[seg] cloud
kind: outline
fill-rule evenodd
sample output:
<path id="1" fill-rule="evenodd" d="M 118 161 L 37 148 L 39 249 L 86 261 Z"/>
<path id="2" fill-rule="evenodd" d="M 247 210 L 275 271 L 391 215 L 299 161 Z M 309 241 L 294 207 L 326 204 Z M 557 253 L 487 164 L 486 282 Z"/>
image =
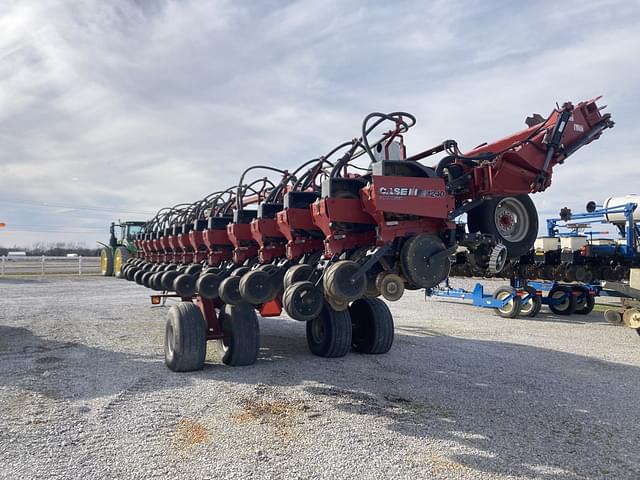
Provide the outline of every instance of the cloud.
<path id="1" fill-rule="evenodd" d="M 452 137 L 466 148 L 506 136 L 523 127 L 523 119 L 532 112 L 548 113 L 556 101 L 579 101 L 602 94 L 618 125 L 557 169 L 552 189 L 534 197 L 541 211 L 554 211 L 567 204 L 578 210 L 589 199 L 632 192 L 640 133 L 636 116 L 640 106 L 640 64 L 632 61 L 640 45 L 638 2 L 617 1 L 522 2 L 436 1 L 359 2 L 322 0 L 241 2 L 227 0 L 197 1 L 36 1 L 6 2 L 0 9 L 0 140 L 0 219 L 8 224 L 79 225 L 106 231 L 110 220 L 132 216 L 117 210 L 146 212 L 184 201 L 193 201 L 236 181 L 242 170 L 255 162 L 289 168 L 359 134 L 361 119 L 370 111 L 406 110 L 416 114 L 419 122 L 406 139 L 412 153 Z M 64 211 L 5 203 L 1 201 L 106 207 L 114 211 Z M 0 231 L 0 244 L 40 241 L 46 233 L 20 232 Z M 52 240 L 79 238 L 91 243 L 97 235 L 50 234 Z"/>

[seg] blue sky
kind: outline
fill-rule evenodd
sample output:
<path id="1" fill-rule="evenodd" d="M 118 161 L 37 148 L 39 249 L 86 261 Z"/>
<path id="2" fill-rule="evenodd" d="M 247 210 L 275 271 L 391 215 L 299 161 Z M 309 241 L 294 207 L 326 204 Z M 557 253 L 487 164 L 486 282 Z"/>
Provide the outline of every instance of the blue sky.
<path id="1" fill-rule="evenodd" d="M 405 110 L 414 113 L 419 121 L 406 138 L 409 152 L 417 152 L 450 137 L 464 149 L 520 131 L 525 117 L 535 111 L 546 115 L 557 102 L 578 101 L 603 95 L 617 126 L 556 169 L 551 189 L 533 197 L 544 218 L 567 205 L 578 211 L 590 199 L 638 192 L 635 182 L 640 144 L 640 28 L 640 1 L 491 2 L 487 1 L 348 1 L 314 0 L 290 1 L 131 1 L 6 1 L 0 3 L 0 218 L 8 227 L 0 231 L 0 246 L 27 245 L 37 241 L 83 241 L 89 244 L 106 238 L 109 221 L 119 218 L 145 219 L 162 206 L 198 199 L 235 181 L 243 169 L 256 162 L 288 168 L 323 153 L 344 140 L 358 135 L 362 118 L 371 111 Z"/>

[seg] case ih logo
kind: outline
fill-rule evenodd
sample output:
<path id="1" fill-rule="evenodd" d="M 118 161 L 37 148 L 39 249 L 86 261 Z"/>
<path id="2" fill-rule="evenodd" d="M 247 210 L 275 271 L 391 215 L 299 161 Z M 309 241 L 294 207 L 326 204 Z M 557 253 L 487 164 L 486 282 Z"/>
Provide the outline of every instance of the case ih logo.
<path id="1" fill-rule="evenodd" d="M 390 197 L 409 197 L 432 198 L 441 198 L 445 196 L 445 192 L 440 190 L 429 190 L 412 187 L 379 187 L 378 192 L 381 196 Z"/>

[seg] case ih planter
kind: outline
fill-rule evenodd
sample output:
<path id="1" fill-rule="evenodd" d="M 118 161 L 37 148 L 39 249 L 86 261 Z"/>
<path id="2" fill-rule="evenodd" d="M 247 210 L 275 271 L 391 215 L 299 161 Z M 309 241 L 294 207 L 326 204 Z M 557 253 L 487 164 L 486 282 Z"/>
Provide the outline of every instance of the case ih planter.
<path id="1" fill-rule="evenodd" d="M 385 353 L 393 342 L 393 317 L 380 295 L 391 302 L 400 299 L 405 289 L 433 288 L 448 276 L 451 256 L 459 246 L 465 246 L 472 258 L 498 272 L 509 258 L 517 257 L 531 248 L 538 230 L 537 214 L 529 195 L 549 188 L 554 166 L 613 126 L 608 114 L 602 116 L 595 99 L 574 106 L 568 102 L 544 119 L 538 115 L 527 119 L 528 129 L 462 155 L 455 141 L 448 140 L 435 147 L 407 158 L 403 135 L 416 123 L 412 115 L 402 112 L 370 114 L 365 118 L 359 138 L 343 143 L 325 155 L 287 171 L 258 165 L 244 171 L 237 185 L 211 194 L 199 201 L 160 210 L 136 239 L 137 255 L 126 263 L 125 277 L 155 290 L 172 292 L 184 301 L 170 310 L 165 339 L 165 356 L 168 367 L 178 372 L 203 368 L 206 340 L 221 342 L 224 363 L 243 366 L 255 362 L 259 343 L 257 315 L 278 316 L 284 308 L 291 318 L 306 322 L 308 347 L 316 355 L 328 357 L 344 356 L 351 348 L 364 353 Z M 435 167 L 424 166 L 420 161 L 442 153 Z M 454 220 L 466 212 L 469 231 Z"/>

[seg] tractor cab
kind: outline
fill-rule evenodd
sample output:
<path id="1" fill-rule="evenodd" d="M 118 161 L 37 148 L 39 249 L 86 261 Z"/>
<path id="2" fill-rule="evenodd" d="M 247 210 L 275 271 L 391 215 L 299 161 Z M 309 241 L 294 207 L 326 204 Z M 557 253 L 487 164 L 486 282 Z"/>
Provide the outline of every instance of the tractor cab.
<path id="1" fill-rule="evenodd" d="M 120 224 L 121 232 L 120 238 L 122 243 L 128 243 L 133 242 L 137 235 L 142 232 L 145 224 L 145 222 L 129 221 Z"/>
<path id="2" fill-rule="evenodd" d="M 131 251 L 133 247 L 133 241 L 139 233 L 141 233 L 146 222 L 132 221 L 118 223 L 112 222 L 110 228 L 110 235 L 109 244 L 112 248 L 116 248 L 121 245 L 127 247 L 127 249 Z"/>
<path id="3" fill-rule="evenodd" d="M 131 254 L 136 253 L 136 248 L 134 242 L 138 234 L 142 233 L 146 222 L 136 221 L 119 221 L 118 223 L 112 222 L 110 226 L 110 235 L 108 245 L 99 242 L 103 247 L 100 254 L 101 258 L 101 273 L 105 276 L 112 276 L 121 277 L 122 273 L 122 267 Z"/>

